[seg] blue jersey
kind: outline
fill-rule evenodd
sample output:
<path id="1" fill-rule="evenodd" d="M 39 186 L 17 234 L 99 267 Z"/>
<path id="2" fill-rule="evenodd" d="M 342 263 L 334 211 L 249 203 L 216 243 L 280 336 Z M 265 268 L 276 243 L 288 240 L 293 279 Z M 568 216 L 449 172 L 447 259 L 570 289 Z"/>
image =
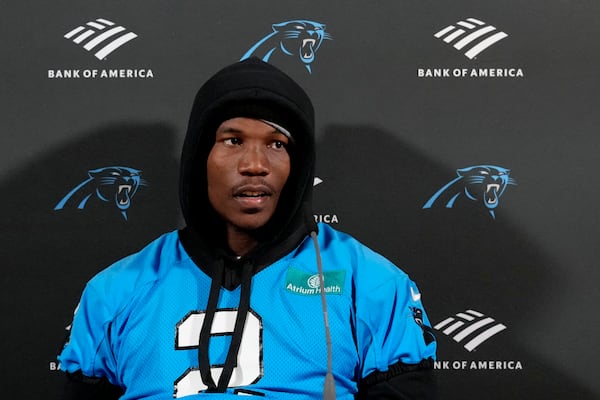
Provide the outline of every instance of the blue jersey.
<path id="1" fill-rule="evenodd" d="M 425 359 L 435 357 L 436 343 L 429 338 L 428 321 L 416 286 L 403 271 L 353 238 L 326 225 L 320 225 L 318 238 L 324 273 L 323 289 L 317 274 L 316 251 L 308 237 L 293 251 L 253 276 L 250 303 L 237 360 L 226 393 L 202 393 L 207 387 L 203 382 L 198 367 L 199 338 L 212 281 L 191 259 L 185 251 L 176 232 L 165 234 L 139 252 L 120 261 L 95 276 L 86 286 L 72 324 L 70 337 L 59 358 L 63 370 L 72 373 L 78 371 L 89 377 L 105 377 L 113 384 L 127 389 L 122 399 L 151 399 L 194 398 L 232 399 L 245 395 L 275 399 L 321 399 L 327 364 L 327 351 L 320 291 L 325 290 L 333 348 L 333 371 L 338 399 L 353 399 L 361 379 L 376 371 L 387 371 L 389 366 L 398 363 L 417 364 Z M 221 289 L 211 331 L 209 354 L 213 379 L 218 380 L 225 362 L 240 300 L 240 287 L 234 290 Z"/>

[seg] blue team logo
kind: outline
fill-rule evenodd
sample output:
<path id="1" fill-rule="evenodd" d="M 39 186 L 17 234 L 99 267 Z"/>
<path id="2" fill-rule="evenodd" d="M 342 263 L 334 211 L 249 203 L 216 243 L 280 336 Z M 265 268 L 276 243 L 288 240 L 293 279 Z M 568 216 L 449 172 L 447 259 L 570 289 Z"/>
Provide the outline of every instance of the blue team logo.
<path id="1" fill-rule="evenodd" d="M 53 210 L 60 210 L 64 208 L 76 208 L 82 210 L 92 201 L 99 200 L 110 204 L 120 211 L 124 219 L 127 220 L 127 211 L 131 204 L 132 199 L 140 187 L 145 185 L 145 181 L 141 177 L 141 171 L 136 169 L 119 166 L 109 166 L 88 171 L 88 178 L 77 185 L 58 202 Z"/>
<path id="2" fill-rule="evenodd" d="M 431 208 L 437 205 L 442 205 L 447 208 L 453 208 L 460 199 L 464 198 L 484 206 L 489 212 L 493 219 L 495 216 L 495 210 L 498 206 L 501 197 L 509 185 L 516 185 L 516 181 L 510 177 L 510 170 L 502 167 L 490 165 L 478 165 L 457 170 L 457 177 L 442 187 L 427 201 L 423 207 L 425 209 Z"/>
<path id="3" fill-rule="evenodd" d="M 291 20 L 285 22 L 274 24 L 272 26 L 273 31 L 261 39 L 255 44 L 242 56 L 241 61 L 253 56 L 260 57 L 263 61 L 268 62 L 272 55 L 279 53 L 289 56 L 295 56 L 311 74 L 311 65 L 315 59 L 316 53 L 324 40 L 332 40 L 331 35 L 325 31 L 325 25 L 314 21 L 304 20 Z"/>

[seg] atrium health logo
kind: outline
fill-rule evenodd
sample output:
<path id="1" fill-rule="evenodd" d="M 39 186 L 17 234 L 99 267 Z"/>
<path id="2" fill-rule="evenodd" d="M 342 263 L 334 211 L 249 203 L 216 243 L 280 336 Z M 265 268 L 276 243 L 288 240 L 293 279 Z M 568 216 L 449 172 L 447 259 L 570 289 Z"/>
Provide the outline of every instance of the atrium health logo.
<path id="1" fill-rule="evenodd" d="M 110 54 L 128 42 L 136 38 L 137 34 L 127 30 L 125 27 L 116 25 L 114 22 L 103 18 L 99 18 L 95 20 L 88 22 L 73 29 L 64 35 L 65 38 L 82 47 L 89 52 L 93 51 L 96 58 L 103 60 Z"/>
<path id="2" fill-rule="evenodd" d="M 141 171 L 133 168 L 118 166 L 111 166 L 90 170 L 88 172 L 88 178 L 82 181 L 66 194 L 55 206 L 53 210 L 61 210 L 65 208 L 75 208 L 83 211 L 90 201 L 99 200 L 115 207 L 119 210 L 124 219 L 127 220 L 127 211 L 131 205 L 131 200 L 137 192 L 140 186 L 146 186 L 145 182 L 141 177 Z"/>
<path id="3" fill-rule="evenodd" d="M 509 185 L 516 185 L 516 181 L 510 176 L 510 170 L 499 166 L 489 165 L 477 165 L 456 170 L 458 176 L 447 183 L 431 196 L 428 201 L 424 204 L 423 209 L 428 209 L 441 204 L 446 208 L 453 208 L 461 198 L 465 198 L 473 202 L 483 205 L 494 219 L 495 217 L 495 210 L 498 206 L 501 197 Z"/>
<path id="4" fill-rule="evenodd" d="M 255 43 L 241 58 L 241 61 L 253 56 L 259 57 L 266 62 L 275 54 L 279 53 L 289 56 L 296 56 L 310 74 L 312 71 L 312 64 L 315 60 L 316 54 L 324 40 L 332 40 L 331 36 L 326 30 L 326 26 L 318 22 L 307 20 L 290 20 L 285 22 L 277 23 L 272 25 L 272 32 L 268 34 Z"/>

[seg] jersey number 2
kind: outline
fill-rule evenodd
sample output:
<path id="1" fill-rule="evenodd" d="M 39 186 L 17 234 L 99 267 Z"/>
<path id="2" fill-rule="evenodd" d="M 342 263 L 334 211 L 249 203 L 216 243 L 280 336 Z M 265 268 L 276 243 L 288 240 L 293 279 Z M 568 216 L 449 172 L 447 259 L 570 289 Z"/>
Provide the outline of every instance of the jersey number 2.
<path id="1" fill-rule="evenodd" d="M 233 371 L 228 387 L 235 387 L 248 385 L 257 382 L 262 376 L 262 321 L 252 310 L 248 312 L 239 350 L 236 366 Z M 176 332 L 176 350 L 183 350 L 197 349 L 199 342 L 199 337 L 205 317 L 205 312 L 201 311 L 190 312 L 178 325 Z M 176 380 L 174 387 L 174 397 L 178 398 L 196 394 L 208 388 L 203 382 L 198 368 L 190 368 Z M 211 330 L 211 335 L 232 335 L 238 310 L 218 310 L 215 314 Z M 211 370 L 213 381 L 218 382 L 224 366 L 213 366 Z"/>

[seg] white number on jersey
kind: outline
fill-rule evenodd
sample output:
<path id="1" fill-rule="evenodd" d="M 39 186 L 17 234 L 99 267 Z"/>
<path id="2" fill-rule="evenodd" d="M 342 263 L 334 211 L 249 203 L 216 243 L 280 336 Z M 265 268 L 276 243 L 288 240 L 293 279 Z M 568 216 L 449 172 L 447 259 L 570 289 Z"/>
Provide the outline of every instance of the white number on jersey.
<path id="1" fill-rule="evenodd" d="M 237 364 L 233 371 L 228 387 L 234 387 L 245 386 L 257 382 L 263 375 L 262 362 L 262 321 L 251 309 L 247 315 L 238 355 Z M 197 351 L 199 343 L 199 337 L 205 317 L 205 311 L 189 313 L 177 326 L 176 341 L 176 350 L 193 349 Z M 196 394 L 208 388 L 203 382 L 198 368 L 190 368 L 176 380 L 174 390 L 174 397 L 178 398 Z M 218 310 L 215 314 L 211 330 L 211 335 L 232 335 L 238 310 Z M 224 367 L 211 367 L 212 379 L 217 383 Z"/>

